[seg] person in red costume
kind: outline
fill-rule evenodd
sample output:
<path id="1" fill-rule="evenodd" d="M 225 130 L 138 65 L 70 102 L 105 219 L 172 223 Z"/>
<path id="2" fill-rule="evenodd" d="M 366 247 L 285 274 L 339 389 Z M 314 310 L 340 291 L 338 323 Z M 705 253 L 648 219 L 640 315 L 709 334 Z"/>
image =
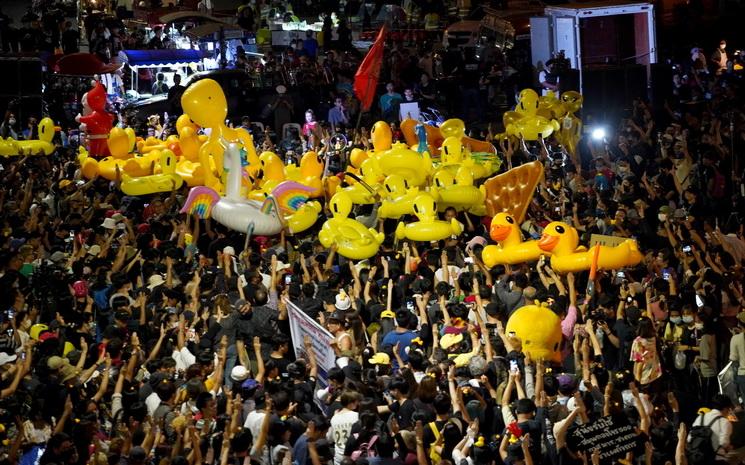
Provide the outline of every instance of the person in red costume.
<path id="1" fill-rule="evenodd" d="M 85 94 L 83 98 L 83 105 L 89 107 L 90 112 L 84 116 L 79 114 L 76 118 L 77 122 L 81 123 L 81 130 L 87 133 L 89 155 L 96 157 L 105 157 L 109 155 L 109 150 L 107 144 L 107 139 L 113 124 L 114 116 L 104 110 L 107 102 L 106 88 L 99 82 L 95 82 L 92 89 Z"/>

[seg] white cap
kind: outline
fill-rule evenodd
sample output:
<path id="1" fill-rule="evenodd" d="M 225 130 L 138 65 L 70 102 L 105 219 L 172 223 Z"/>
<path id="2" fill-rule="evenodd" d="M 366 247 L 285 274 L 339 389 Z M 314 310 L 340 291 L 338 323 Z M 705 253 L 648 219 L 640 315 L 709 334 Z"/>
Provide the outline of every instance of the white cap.
<path id="1" fill-rule="evenodd" d="M 237 365 L 233 367 L 230 375 L 232 380 L 236 382 L 241 382 L 247 379 L 249 374 L 247 369 L 241 365 Z"/>

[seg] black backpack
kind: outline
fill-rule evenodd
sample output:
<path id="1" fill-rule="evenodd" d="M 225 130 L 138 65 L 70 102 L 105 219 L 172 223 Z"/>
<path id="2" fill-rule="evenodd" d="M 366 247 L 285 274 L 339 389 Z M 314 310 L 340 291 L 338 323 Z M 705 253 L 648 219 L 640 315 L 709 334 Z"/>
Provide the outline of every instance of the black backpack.
<path id="1" fill-rule="evenodd" d="M 713 433 L 711 426 L 723 417 L 720 415 L 717 416 L 706 425 L 703 420 L 704 414 L 701 412 L 701 424 L 691 428 L 690 437 L 688 441 L 687 450 L 688 461 L 689 465 L 701 465 L 713 463 L 716 457 L 716 452 L 712 445 L 712 437 Z"/>

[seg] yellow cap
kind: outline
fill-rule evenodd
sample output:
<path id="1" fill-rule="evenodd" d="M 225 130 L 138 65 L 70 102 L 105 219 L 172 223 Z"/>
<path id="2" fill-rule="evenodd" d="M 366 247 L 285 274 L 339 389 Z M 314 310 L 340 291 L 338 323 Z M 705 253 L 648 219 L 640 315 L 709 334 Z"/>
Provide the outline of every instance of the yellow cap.
<path id="1" fill-rule="evenodd" d="M 390 357 L 387 353 L 381 352 L 377 352 L 379 353 L 374 354 L 373 357 L 368 360 L 369 363 L 376 365 L 389 365 L 390 363 Z"/>

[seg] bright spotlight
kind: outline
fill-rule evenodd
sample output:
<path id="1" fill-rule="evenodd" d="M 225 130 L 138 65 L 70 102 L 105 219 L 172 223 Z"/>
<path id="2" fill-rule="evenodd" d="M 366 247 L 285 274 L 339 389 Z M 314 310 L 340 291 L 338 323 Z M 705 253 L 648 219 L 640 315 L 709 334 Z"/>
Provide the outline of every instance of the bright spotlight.
<path id="1" fill-rule="evenodd" d="M 593 139 L 596 140 L 601 140 L 605 139 L 606 135 L 606 132 L 604 128 L 600 127 L 593 129 L 591 134 Z"/>

